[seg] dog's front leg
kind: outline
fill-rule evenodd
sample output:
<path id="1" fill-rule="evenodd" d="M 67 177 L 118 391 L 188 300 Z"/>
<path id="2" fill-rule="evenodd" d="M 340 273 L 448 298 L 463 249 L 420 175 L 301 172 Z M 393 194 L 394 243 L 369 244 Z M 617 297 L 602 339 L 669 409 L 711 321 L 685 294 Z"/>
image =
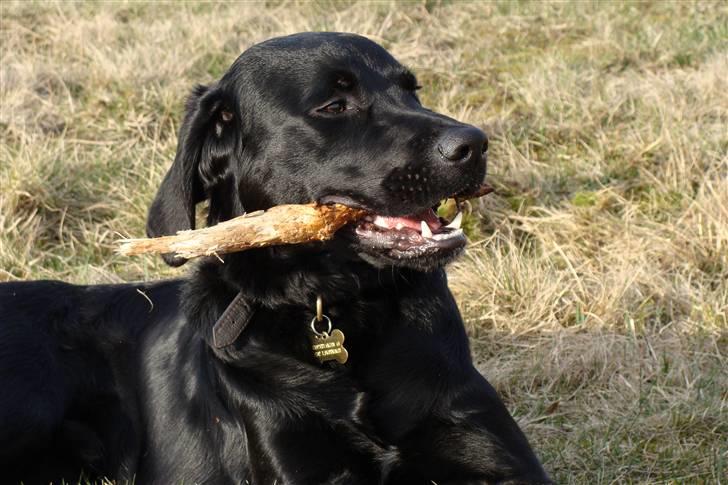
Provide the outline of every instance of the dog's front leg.
<path id="1" fill-rule="evenodd" d="M 391 374 L 393 387 L 375 393 L 371 402 L 372 415 L 377 429 L 399 449 L 402 467 L 400 471 L 403 476 L 417 475 L 440 484 L 449 483 L 496 483 L 501 481 L 515 483 L 550 483 L 526 438 L 490 384 L 473 368 L 456 373 L 446 367 L 445 362 L 421 355 L 418 360 L 407 364 L 408 368 L 400 367 L 401 373 Z"/>
<path id="2" fill-rule="evenodd" d="M 413 476 L 437 483 L 550 483 L 526 438 L 493 388 L 473 366 L 464 327 L 454 301 L 448 290 L 431 281 L 421 289 L 426 296 L 420 298 L 418 292 L 401 298 L 401 321 L 380 341 L 379 350 L 367 367 L 366 386 L 370 391 L 369 413 L 378 432 L 399 450 L 401 467 L 394 475 L 392 483 L 404 483 Z"/>
<path id="3" fill-rule="evenodd" d="M 406 467 L 412 467 L 425 477 L 439 484 L 452 483 L 550 483 L 526 438 L 490 385 L 474 369 L 472 375 L 458 387 L 449 389 L 433 406 L 431 412 L 421 417 L 417 423 L 400 438 L 398 445 Z"/>

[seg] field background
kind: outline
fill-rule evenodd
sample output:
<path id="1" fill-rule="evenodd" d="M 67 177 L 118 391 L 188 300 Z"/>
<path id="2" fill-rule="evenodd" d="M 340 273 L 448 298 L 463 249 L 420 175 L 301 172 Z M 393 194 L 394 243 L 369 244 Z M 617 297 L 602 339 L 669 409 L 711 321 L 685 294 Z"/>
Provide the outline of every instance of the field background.
<path id="1" fill-rule="evenodd" d="M 467 320 L 477 363 L 507 402 L 558 483 L 718 483 L 728 475 L 728 284 L 728 4 L 678 2 L 573 4 L 421 2 L 401 4 L 300 3 L 288 2 L 208 4 L 168 3 L 33 4 L 0 3 L 0 280 L 52 278 L 84 283 L 131 281 L 183 274 L 164 266 L 157 257 L 126 259 L 113 254 L 116 233 L 142 236 L 146 209 L 174 153 L 183 100 L 195 83 L 215 80 L 247 46 L 273 36 L 307 30 L 353 31 L 382 43 L 419 75 L 424 105 L 485 128 L 491 137 L 490 180 L 498 192 L 479 203 L 467 222 L 472 244 L 469 254 L 450 269 L 452 285 Z"/>

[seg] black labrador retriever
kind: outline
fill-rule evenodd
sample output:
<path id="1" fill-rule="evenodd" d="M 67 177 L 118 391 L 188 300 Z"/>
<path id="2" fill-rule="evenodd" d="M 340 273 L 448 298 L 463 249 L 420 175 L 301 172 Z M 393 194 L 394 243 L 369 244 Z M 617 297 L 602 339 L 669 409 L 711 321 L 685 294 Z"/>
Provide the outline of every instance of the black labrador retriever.
<path id="1" fill-rule="evenodd" d="M 524 436 L 497 395 L 472 364 L 464 326 L 441 267 L 461 252 L 466 242 L 457 219 L 449 225 L 432 212 L 442 198 L 475 194 L 485 178 L 487 139 L 481 130 L 428 110 L 419 103 L 416 78 L 379 45 L 360 36 L 334 33 L 306 33 L 268 40 L 245 51 L 217 83 L 196 87 L 187 104 L 176 157 L 150 209 L 147 234 L 155 237 L 195 227 L 195 204 L 209 199 L 208 224 L 283 203 L 336 202 L 366 209 L 370 215 L 342 229 L 331 242 L 259 249 L 202 261 L 185 280 L 119 285 L 76 286 L 50 281 L 4 283 L 0 290 L 0 482 L 29 484 L 109 478 L 141 484 L 315 484 L 546 483 L 549 479 Z M 345 336 L 346 363 L 340 341 L 328 342 L 336 334 Z M 315 318 L 320 297 L 325 317 Z M 167 262 L 176 266 L 184 261 L 167 256 Z"/>

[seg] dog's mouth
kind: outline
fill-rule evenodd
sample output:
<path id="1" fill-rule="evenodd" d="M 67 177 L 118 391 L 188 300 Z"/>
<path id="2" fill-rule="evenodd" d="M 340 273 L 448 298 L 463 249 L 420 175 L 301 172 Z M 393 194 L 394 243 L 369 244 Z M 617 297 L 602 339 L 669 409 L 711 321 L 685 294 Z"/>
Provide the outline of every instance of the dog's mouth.
<path id="1" fill-rule="evenodd" d="M 472 191 L 452 196 L 458 209 L 456 214 L 450 221 L 436 215 L 441 202 L 413 214 L 401 216 L 384 216 L 371 212 L 342 230 L 343 234 L 355 243 L 356 249 L 364 259 L 375 264 L 390 264 L 427 269 L 445 264 L 461 253 L 468 242 L 462 227 L 463 215 L 460 206 L 462 201 L 488 194 L 494 189 L 484 184 Z M 336 198 L 338 202 L 343 202 L 347 205 L 356 205 L 360 208 L 366 208 L 351 201 L 345 201 L 341 198 Z"/>
<path id="2" fill-rule="evenodd" d="M 354 231 L 360 244 L 369 251 L 384 252 L 389 256 L 398 259 L 410 259 L 460 249 L 466 245 L 466 237 L 461 227 L 462 219 L 462 212 L 458 212 L 452 221 L 446 221 L 436 215 L 435 208 L 428 208 L 416 214 L 396 217 L 376 215 L 369 215 L 355 224 Z"/>

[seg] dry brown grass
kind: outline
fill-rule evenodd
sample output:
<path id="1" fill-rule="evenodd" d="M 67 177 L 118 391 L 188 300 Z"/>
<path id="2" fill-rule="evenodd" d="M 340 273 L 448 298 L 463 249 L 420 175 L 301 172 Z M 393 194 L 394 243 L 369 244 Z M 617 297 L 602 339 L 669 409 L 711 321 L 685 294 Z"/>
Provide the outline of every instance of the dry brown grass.
<path id="1" fill-rule="evenodd" d="M 507 400 L 557 480 L 570 483 L 656 482 L 720 482 L 728 468 L 728 437 L 726 360 L 728 295 L 728 11 L 725 3 L 572 4 L 423 2 L 403 4 L 374 4 L 269 2 L 265 4 L 2 4 L 0 83 L 0 279 L 56 278 L 89 283 L 155 278 L 176 274 L 155 258 L 129 260 L 112 254 L 115 231 L 141 236 L 146 208 L 173 155 L 183 98 L 194 83 L 214 80 L 248 45 L 275 35 L 305 30 L 354 30 L 382 43 L 420 75 L 426 105 L 484 127 L 491 135 L 491 181 L 499 191 L 482 202 L 468 222 L 474 244 L 467 257 L 450 269 L 451 281 L 467 319 L 479 365 Z"/>

